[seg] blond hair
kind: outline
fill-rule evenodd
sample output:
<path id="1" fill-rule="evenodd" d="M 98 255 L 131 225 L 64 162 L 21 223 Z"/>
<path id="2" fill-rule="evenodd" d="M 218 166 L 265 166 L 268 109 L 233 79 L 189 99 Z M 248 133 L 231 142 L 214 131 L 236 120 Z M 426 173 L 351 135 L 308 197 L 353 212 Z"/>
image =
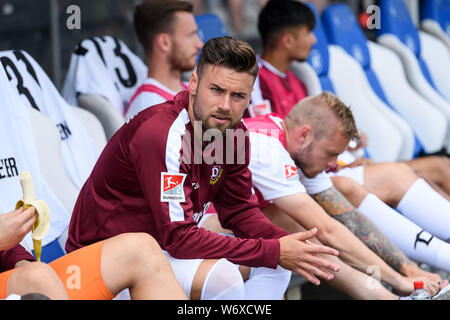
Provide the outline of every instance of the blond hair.
<path id="1" fill-rule="evenodd" d="M 359 140 L 359 134 L 351 109 L 332 93 L 326 91 L 318 95 L 305 98 L 298 102 L 292 109 L 285 119 L 287 125 L 301 126 L 302 125 L 310 125 L 312 128 L 314 136 L 318 139 L 330 137 L 334 132 L 334 126 L 329 124 L 333 119 L 337 120 L 342 126 L 342 133 L 346 135 L 350 140 Z M 331 115 L 335 117 L 330 117 Z"/>

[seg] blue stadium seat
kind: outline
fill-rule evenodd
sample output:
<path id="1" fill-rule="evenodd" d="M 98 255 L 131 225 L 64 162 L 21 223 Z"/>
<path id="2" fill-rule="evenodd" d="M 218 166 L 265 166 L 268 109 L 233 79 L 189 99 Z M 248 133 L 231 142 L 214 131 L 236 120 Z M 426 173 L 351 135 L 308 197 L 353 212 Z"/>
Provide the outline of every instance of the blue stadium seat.
<path id="1" fill-rule="evenodd" d="M 308 2 L 307 4 L 311 9 L 314 13 L 316 20 L 316 25 L 313 32 L 317 40 L 316 44 L 312 48 L 309 56 L 307 61 L 312 67 L 316 73 L 319 79 L 323 91 L 328 91 L 334 94 L 336 94 L 332 83 L 328 75 L 330 60 L 328 49 L 328 40 L 322 25 L 320 18 L 316 9 L 312 4 Z M 364 149 L 364 156 L 369 158 L 370 155 L 367 149 Z"/>
<path id="2" fill-rule="evenodd" d="M 335 4 L 327 7 L 322 14 L 322 21 L 329 43 L 341 46 L 348 53 L 354 57 L 361 65 L 372 88 L 381 100 L 389 107 L 396 112 L 400 114 L 396 108 L 389 102 L 371 66 L 371 58 L 367 44 L 367 40 L 354 15 L 349 6 L 342 4 Z M 417 157 L 424 147 L 415 135 L 415 142 L 414 157 Z"/>
<path id="3" fill-rule="evenodd" d="M 380 0 L 379 2 L 381 17 L 381 28 L 376 30 L 377 38 L 377 42 L 397 53 L 401 59 L 405 69 L 408 80 L 413 88 L 432 104 L 436 108 L 445 114 L 449 126 L 450 124 L 450 101 L 445 98 L 446 94 L 450 95 L 450 92 L 445 92 L 438 90 L 437 86 L 442 89 L 449 85 L 448 78 L 449 69 L 448 52 L 446 58 L 442 59 L 436 55 L 433 59 L 434 54 L 442 53 L 438 46 L 443 44 L 436 43 L 436 39 L 421 32 L 415 27 L 408 10 L 403 0 Z M 427 62 L 435 66 L 432 70 L 440 72 L 439 77 L 433 77 L 436 79 L 444 79 L 444 82 L 435 83 L 429 69 L 424 60 L 424 52 L 426 52 L 426 58 Z M 445 140 L 445 144 L 448 153 L 450 149 L 450 129 Z M 436 50 L 430 50 L 430 46 L 436 46 Z M 426 45 L 422 49 L 423 41 Z M 438 67 L 441 62 L 441 68 Z M 435 64 L 437 62 L 437 69 Z"/>
<path id="4" fill-rule="evenodd" d="M 209 39 L 217 37 L 226 36 L 229 34 L 225 26 L 221 20 L 217 15 L 213 14 L 202 14 L 204 15 L 199 15 L 195 17 L 198 29 L 198 34 L 200 38 L 205 44 Z"/>
<path id="5" fill-rule="evenodd" d="M 426 19 L 427 20 L 435 21 L 446 35 L 448 41 L 450 38 L 450 0 L 421 0 L 420 3 L 420 19 L 423 23 Z"/>
<path id="6" fill-rule="evenodd" d="M 315 8 L 311 3 L 307 3 L 314 13 L 316 18 L 316 25 L 313 32 L 317 40 L 316 44 L 312 48 L 309 56 L 307 60 L 317 74 L 321 83 L 323 91 L 327 91 L 331 92 L 335 94 L 334 88 L 328 75 L 329 69 L 329 65 L 330 61 L 328 49 L 328 41 L 322 26 L 320 22 L 320 18 Z"/>
<path id="7" fill-rule="evenodd" d="M 318 41 L 312 50 L 308 61 L 320 77 L 324 89 L 335 93 L 345 103 L 351 106 L 358 126 L 368 135 L 370 142 L 365 153 L 376 161 L 393 161 L 412 158 L 414 146 L 414 135 L 407 123 L 386 106 L 376 95 L 371 88 L 359 63 L 341 47 L 329 44 L 319 17 L 315 8 L 311 5 L 317 20 L 316 26 L 313 31 Z M 387 146 L 385 141 L 391 141 Z"/>
<path id="8" fill-rule="evenodd" d="M 450 72 L 450 0 L 429 0 L 421 2 L 420 13 L 420 26 L 421 30 L 419 34 L 422 44 L 422 54 L 432 76 L 438 89 L 445 98 L 450 102 L 450 83 L 448 80 L 448 75 Z"/>
<path id="9" fill-rule="evenodd" d="M 199 38 L 203 41 L 203 43 L 207 42 L 209 39 L 217 37 L 225 36 L 229 35 L 227 30 L 225 26 L 221 20 L 220 17 L 215 14 L 207 14 L 199 15 L 195 16 L 195 20 L 198 28 L 198 34 Z M 196 59 L 198 60 L 200 56 L 200 51 Z"/>
<path id="10" fill-rule="evenodd" d="M 450 73 L 449 52 L 444 50 L 446 52 L 439 52 L 439 48 L 426 51 L 431 47 L 440 45 L 439 41 L 428 36 L 428 34 L 419 32 L 415 25 L 403 0 L 380 0 L 381 18 L 381 28 L 377 30 L 377 37 L 380 38 L 386 34 L 395 36 L 407 47 L 413 52 L 418 62 L 423 75 L 433 89 L 445 99 L 448 104 L 450 101 L 450 87 L 448 84 L 448 73 Z M 430 65 L 437 60 L 442 60 L 432 69 Z"/>
<path id="11" fill-rule="evenodd" d="M 433 82 L 427 66 L 421 56 L 421 46 L 417 28 L 415 27 L 408 10 L 403 0 L 382 0 L 379 2 L 381 14 L 380 20 L 382 21 L 380 29 L 376 29 L 377 37 L 379 37 L 384 34 L 393 34 L 414 53 L 418 61 L 424 76 L 433 88 L 436 88 Z"/>

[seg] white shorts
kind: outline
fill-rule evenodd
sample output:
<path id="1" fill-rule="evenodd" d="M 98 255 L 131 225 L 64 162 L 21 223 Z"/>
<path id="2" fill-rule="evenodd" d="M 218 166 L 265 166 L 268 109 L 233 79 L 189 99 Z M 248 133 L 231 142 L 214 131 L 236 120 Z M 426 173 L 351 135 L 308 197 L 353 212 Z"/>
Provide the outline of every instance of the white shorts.
<path id="1" fill-rule="evenodd" d="M 190 300 L 190 293 L 194 277 L 200 264 L 204 259 L 177 259 L 171 256 L 167 251 L 163 250 L 164 253 L 168 259 L 174 273 L 178 281 L 182 287 L 184 291 Z"/>
<path id="2" fill-rule="evenodd" d="M 211 213 L 205 213 L 201 218 L 199 222 L 197 223 L 197 227 L 199 227 L 200 228 L 207 219 L 214 215 L 217 215 L 217 213 L 209 212 Z"/>
<path id="3" fill-rule="evenodd" d="M 204 259 L 177 259 L 171 256 L 167 251 L 163 250 L 164 253 L 168 259 L 172 269 L 178 281 L 182 287 L 188 298 L 190 299 L 190 293 L 194 277 L 200 264 Z M 113 300 L 132 300 L 128 289 L 123 289 Z"/>
<path id="4" fill-rule="evenodd" d="M 351 168 L 346 168 L 342 169 L 337 172 L 329 172 L 328 175 L 330 178 L 334 176 L 340 176 L 347 177 L 355 181 L 359 184 L 363 186 L 364 184 L 364 166 L 359 166 Z"/>

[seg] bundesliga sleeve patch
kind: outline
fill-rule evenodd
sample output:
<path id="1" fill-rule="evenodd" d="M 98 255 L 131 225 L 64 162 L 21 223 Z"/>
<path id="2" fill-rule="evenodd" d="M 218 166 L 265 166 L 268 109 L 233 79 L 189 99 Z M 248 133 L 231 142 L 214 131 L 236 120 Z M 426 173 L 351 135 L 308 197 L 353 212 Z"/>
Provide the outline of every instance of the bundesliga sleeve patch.
<path id="1" fill-rule="evenodd" d="M 297 176 L 297 169 L 296 167 L 291 165 L 285 164 L 284 166 L 285 176 L 285 180 L 287 180 L 295 176 Z"/>
<path id="2" fill-rule="evenodd" d="M 179 173 L 173 174 L 165 172 L 161 172 L 161 202 L 185 202 L 185 196 L 183 187 L 186 176 L 186 174 Z"/>
<path id="3" fill-rule="evenodd" d="M 254 117 L 269 114 L 273 111 L 271 111 L 270 101 L 266 99 L 267 100 L 264 100 L 259 103 L 254 103 L 249 105 L 248 108 L 249 113 L 251 117 Z"/>

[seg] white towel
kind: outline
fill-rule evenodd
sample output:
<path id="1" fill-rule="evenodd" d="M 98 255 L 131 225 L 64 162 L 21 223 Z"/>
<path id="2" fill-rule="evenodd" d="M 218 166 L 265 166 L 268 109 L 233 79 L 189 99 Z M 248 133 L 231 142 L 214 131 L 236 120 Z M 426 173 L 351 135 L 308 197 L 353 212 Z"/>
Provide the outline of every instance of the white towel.
<path id="1" fill-rule="evenodd" d="M 19 174 L 23 171 L 29 171 L 33 178 L 37 198 L 47 201 L 50 211 L 50 228 L 43 240 L 43 245 L 46 245 L 61 235 L 64 230 L 68 227 L 70 220 L 70 213 L 66 211 L 54 194 L 41 174 L 37 154 L 35 149 L 31 126 L 26 107 L 21 101 L 16 92 L 12 90 L 3 68 L 0 68 L 0 174 L 0 213 L 6 213 L 14 210 L 16 202 L 23 196 L 21 185 L 19 179 Z M 31 231 L 24 239 L 23 244 L 28 249 L 32 247 Z"/>
<path id="2" fill-rule="evenodd" d="M 90 137 L 86 129 L 75 113 L 71 106 L 64 100 L 52 82 L 44 71 L 34 59 L 30 55 L 23 51 L 19 50 L 6 51 L 0 52 L 0 59 L 10 80 L 10 85 L 19 93 L 23 103 L 38 109 L 54 123 L 60 131 L 61 137 L 61 149 L 64 166 L 69 176 L 75 185 L 80 189 L 90 174 L 100 153 L 94 142 Z"/>

